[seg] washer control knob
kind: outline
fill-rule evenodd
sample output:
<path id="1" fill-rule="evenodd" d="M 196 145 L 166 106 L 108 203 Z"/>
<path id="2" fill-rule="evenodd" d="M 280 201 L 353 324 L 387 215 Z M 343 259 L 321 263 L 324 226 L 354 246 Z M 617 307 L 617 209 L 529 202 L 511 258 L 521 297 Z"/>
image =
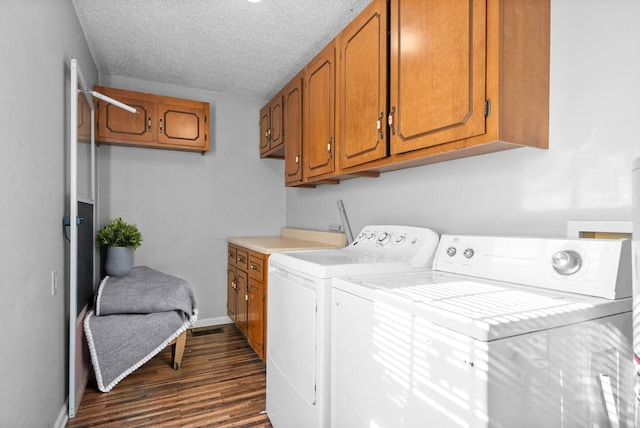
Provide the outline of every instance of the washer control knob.
<path id="1" fill-rule="evenodd" d="M 381 246 L 382 245 L 386 245 L 391 239 L 391 234 L 390 234 L 386 232 L 383 232 L 379 235 L 378 240 Z"/>
<path id="2" fill-rule="evenodd" d="M 473 249 L 469 248 L 468 248 L 464 250 L 463 254 L 465 258 L 469 259 L 473 257 L 475 253 Z"/>
<path id="3" fill-rule="evenodd" d="M 395 241 L 397 245 L 403 245 L 406 241 L 406 236 L 404 235 L 400 235 L 396 237 Z"/>
<path id="4" fill-rule="evenodd" d="M 367 235 L 367 239 L 370 241 L 373 241 L 375 238 L 375 233 L 371 232 Z"/>
<path id="5" fill-rule="evenodd" d="M 448 247 L 446 251 L 447 255 L 451 257 L 453 257 L 457 252 L 456 248 L 454 247 Z"/>
<path id="6" fill-rule="evenodd" d="M 358 235 L 357 240 L 364 240 L 366 236 L 367 235 L 363 232 L 362 232 Z"/>
<path id="7" fill-rule="evenodd" d="M 556 272 L 562 275 L 569 275 L 573 274 L 579 270 L 582 263 L 580 255 L 576 251 L 570 250 L 563 250 L 555 253 L 552 257 L 552 266 Z"/>

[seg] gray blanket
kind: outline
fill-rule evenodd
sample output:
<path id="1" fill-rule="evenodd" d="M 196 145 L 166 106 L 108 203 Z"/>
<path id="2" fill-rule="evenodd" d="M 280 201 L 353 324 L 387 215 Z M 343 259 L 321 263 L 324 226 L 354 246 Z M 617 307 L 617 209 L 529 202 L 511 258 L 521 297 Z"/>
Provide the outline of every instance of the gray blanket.
<path id="1" fill-rule="evenodd" d="M 100 284 L 96 299 L 96 307 L 85 317 L 84 326 L 98 387 L 103 392 L 109 391 L 119 382 L 154 356 L 194 323 L 197 317 L 195 298 L 190 284 L 184 280 L 155 270 L 145 266 L 133 267 L 129 275 L 119 278 L 107 276 Z"/>

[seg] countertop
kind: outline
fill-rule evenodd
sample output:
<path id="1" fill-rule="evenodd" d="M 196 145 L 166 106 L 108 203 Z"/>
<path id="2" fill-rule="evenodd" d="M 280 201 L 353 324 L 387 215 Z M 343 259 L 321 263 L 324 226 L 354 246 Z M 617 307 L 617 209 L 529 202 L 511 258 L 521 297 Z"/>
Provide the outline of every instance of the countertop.
<path id="1" fill-rule="evenodd" d="M 320 249 L 343 248 L 346 244 L 346 238 L 344 233 L 302 229 L 288 228 L 283 228 L 280 236 L 239 237 L 232 237 L 228 238 L 228 243 L 235 245 L 244 247 L 263 254 L 270 254 L 277 251 L 310 250 Z"/>

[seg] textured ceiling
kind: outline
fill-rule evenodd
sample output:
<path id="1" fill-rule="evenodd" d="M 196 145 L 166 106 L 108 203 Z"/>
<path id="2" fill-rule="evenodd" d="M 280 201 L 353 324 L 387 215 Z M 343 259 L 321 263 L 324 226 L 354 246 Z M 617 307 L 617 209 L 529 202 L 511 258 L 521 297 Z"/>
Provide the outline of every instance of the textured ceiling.
<path id="1" fill-rule="evenodd" d="M 104 74 L 117 75 L 268 100 L 299 71 L 368 4 L 371 0 L 263 0 L 258 3 L 239 0 L 72 0 L 99 72 Z"/>

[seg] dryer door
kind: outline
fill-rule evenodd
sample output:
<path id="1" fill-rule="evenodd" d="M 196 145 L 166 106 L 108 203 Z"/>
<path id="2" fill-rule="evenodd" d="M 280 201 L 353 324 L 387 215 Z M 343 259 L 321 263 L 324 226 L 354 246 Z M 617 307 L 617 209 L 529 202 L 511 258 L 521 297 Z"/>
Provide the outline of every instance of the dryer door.
<path id="1" fill-rule="evenodd" d="M 268 333 L 267 400 L 272 403 L 282 397 L 281 393 L 297 395 L 312 406 L 316 401 L 316 366 L 317 362 L 316 347 L 317 301 L 316 286 L 313 280 L 276 268 L 270 268 L 268 285 L 269 289 L 268 308 Z M 280 384 L 291 391 L 275 391 L 270 387 Z M 277 381 L 278 378 L 284 378 L 285 382 Z"/>

